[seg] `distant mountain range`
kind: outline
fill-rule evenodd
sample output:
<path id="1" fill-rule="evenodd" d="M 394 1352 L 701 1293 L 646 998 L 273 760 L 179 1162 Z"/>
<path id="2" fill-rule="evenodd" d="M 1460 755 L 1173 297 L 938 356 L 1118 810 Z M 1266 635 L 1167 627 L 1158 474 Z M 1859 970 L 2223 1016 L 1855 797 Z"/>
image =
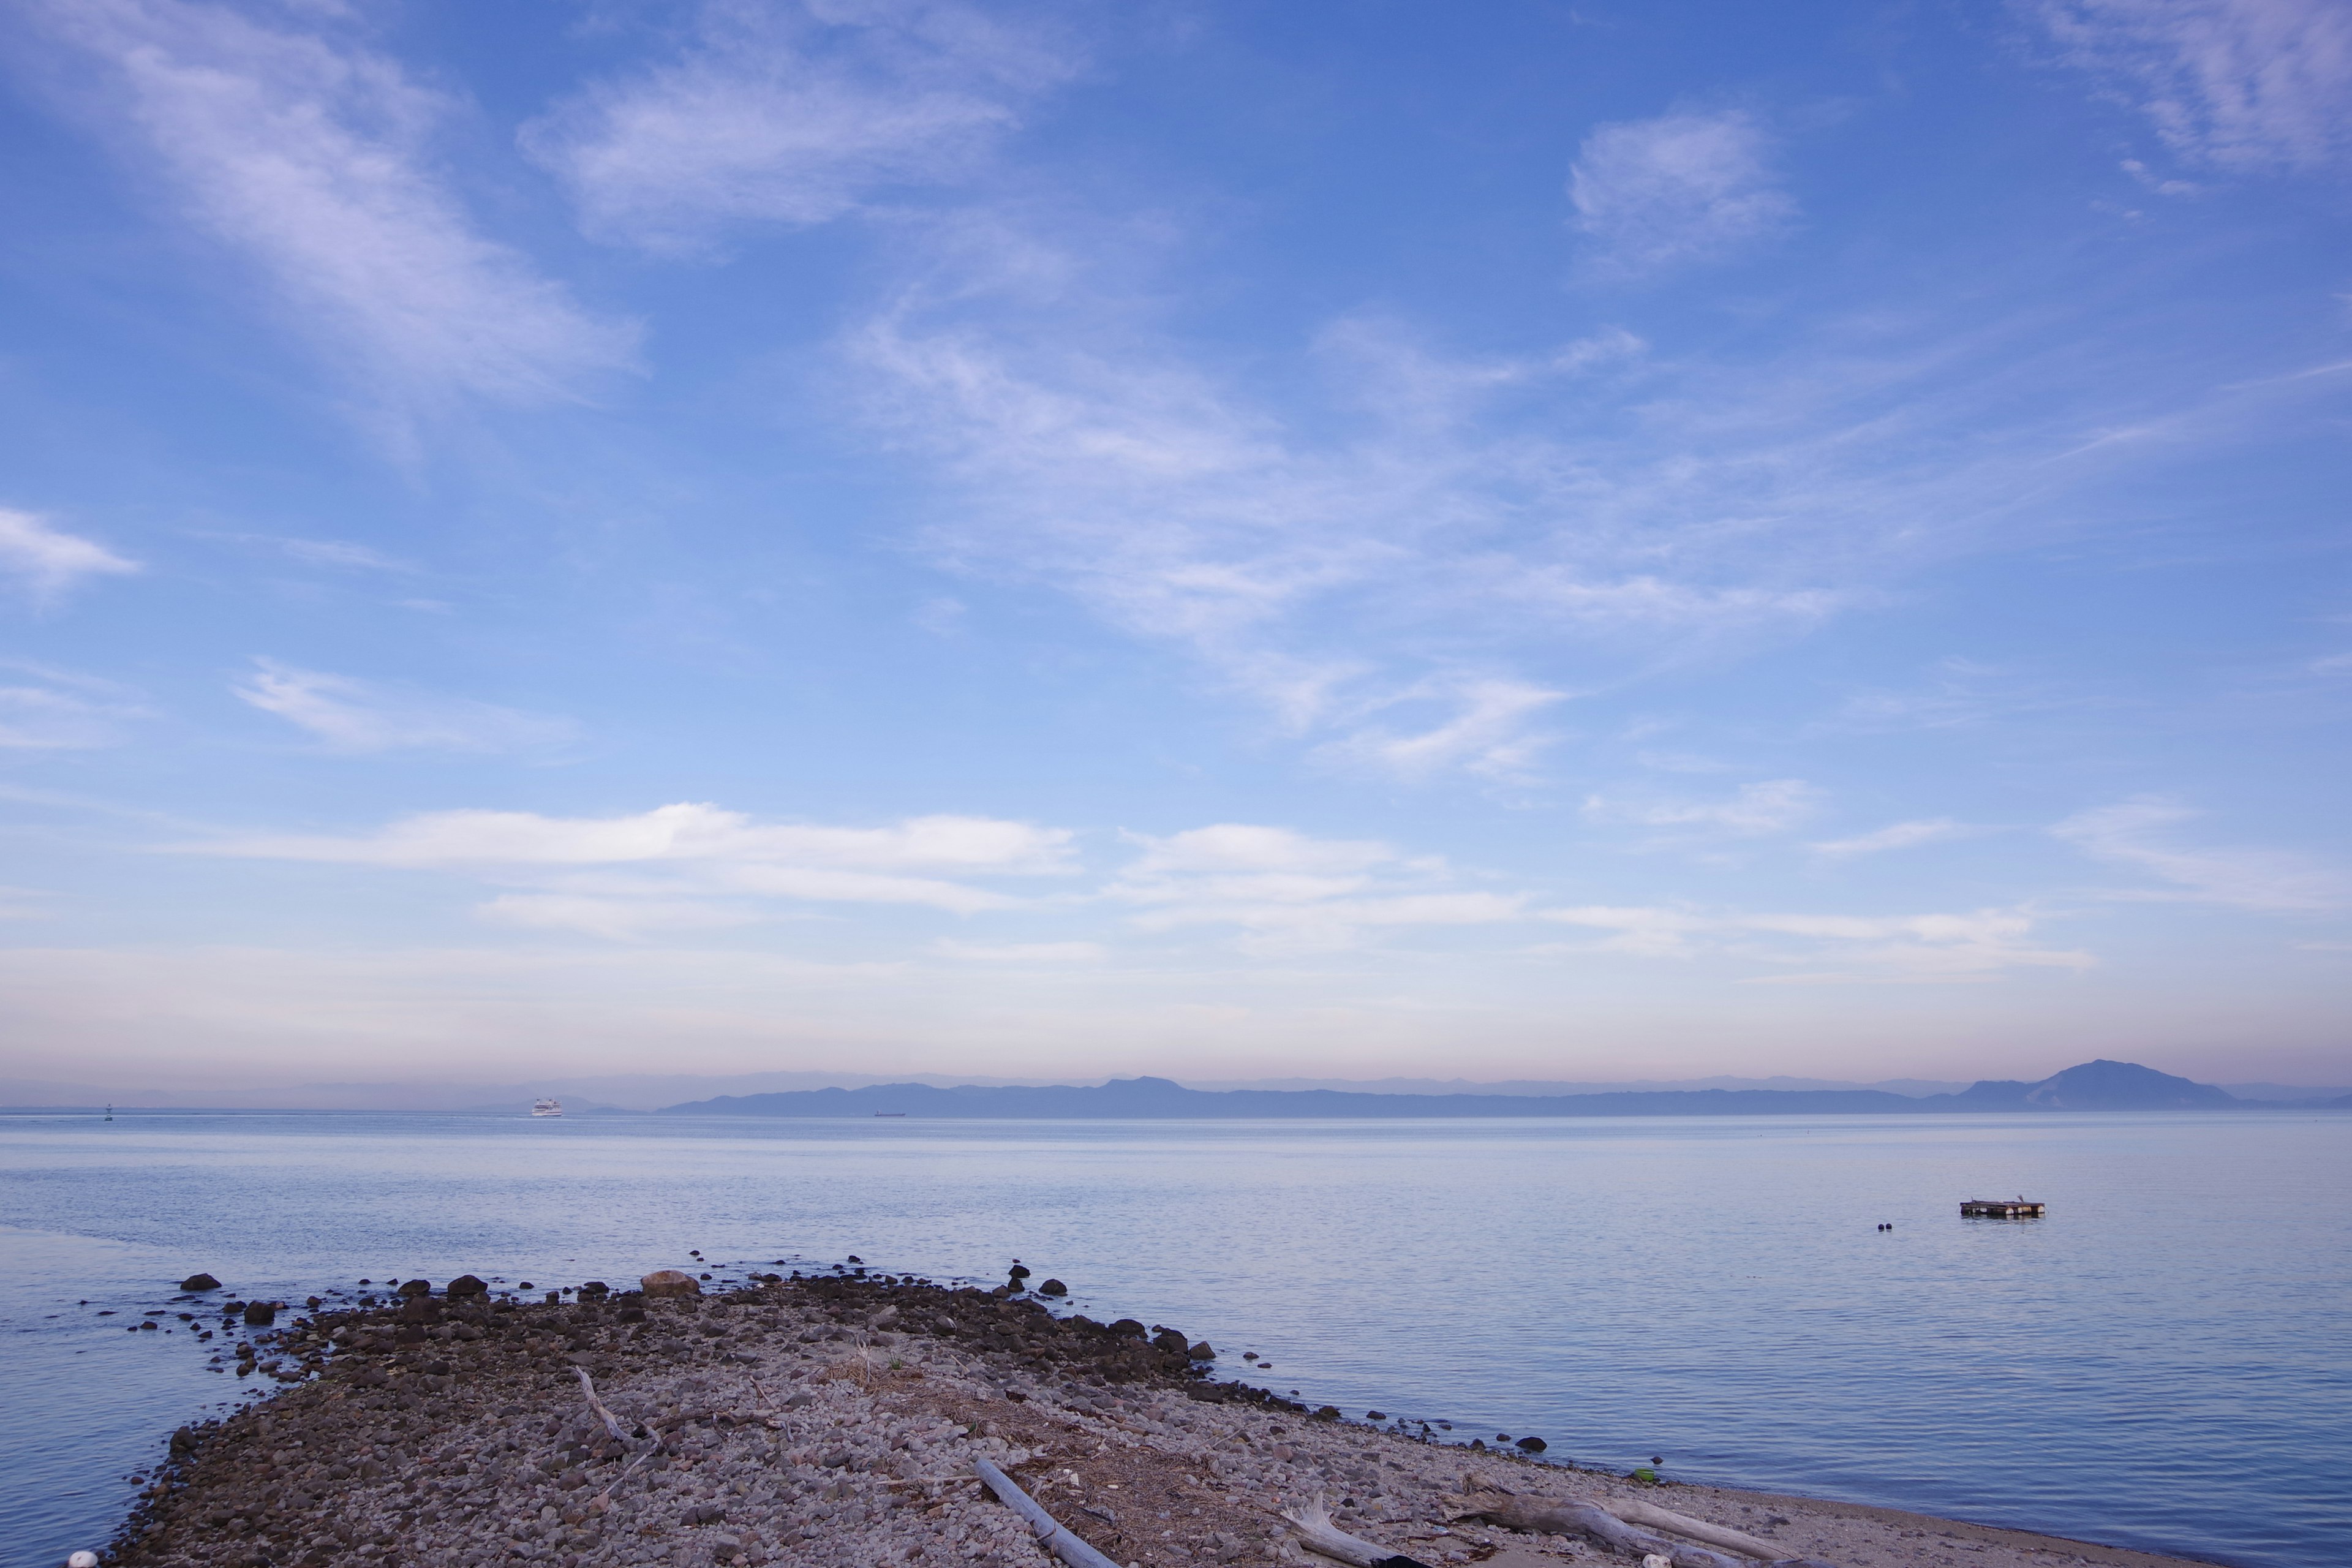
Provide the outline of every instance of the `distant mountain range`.
<path id="1" fill-rule="evenodd" d="M 2095 1059 L 2036 1082 L 1984 1079 L 1961 1091 L 1913 1097 L 1874 1089 L 1699 1089 L 1617 1091 L 1563 1095 L 1366 1093 L 1328 1089 L 1192 1089 L 1159 1077 L 1118 1079 L 1098 1086 L 940 1086 L 907 1083 L 719 1097 L 666 1107 L 665 1113 L 853 1118 L 891 1115 L 947 1119 L 1208 1119 L 1819 1114 L 1926 1114 L 1968 1112 L 2280 1109 L 2278 1103 L 2242 1100 L 2221 1089 L 2127 1063 Z M 2330 1109 L 2352 1109 L 2352 1095 L 2316 1103 Z"/>

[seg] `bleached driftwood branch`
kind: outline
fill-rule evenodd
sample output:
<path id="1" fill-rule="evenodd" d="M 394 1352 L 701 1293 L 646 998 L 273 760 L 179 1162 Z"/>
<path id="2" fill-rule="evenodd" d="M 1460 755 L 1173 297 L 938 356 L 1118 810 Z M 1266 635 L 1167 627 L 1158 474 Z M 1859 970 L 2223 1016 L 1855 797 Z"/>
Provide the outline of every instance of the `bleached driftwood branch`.
<path id="1" fill-rule="evenodd" d="M 1303 1545 L 1321 1555 L 1361 1568 L 1423 1568 L 1412 1559 L 1339 1530 L 1332 1522 L 1320 1491 L 1297 1510 L 1285 1510 L 1282 1515 L 1296 1530 Z"/>
<path id="2" fill-rule="evenodd" d="M 599 1419 L 606 1432 L 616 1441 L 626 1443 L 630 1438 L 629 1431 L 597 1395 L 592 1378 L 584 1367 L 574 1367 L 584 1398 L 591 1410 Z"/>
<path id="3" fill-rule="evenodd" d="M 1623 1522 L 1664 1531 L 1709 1545 L 1753 1557 L 1769 1563 L 1781 1559 L 1781 1552 L 1774 1544 L 1729 1527 L 1683 1515 L 1637 1499 L 1604 1500 L 1600 1506 Z"/>
<path id="4" fill-rule="evenodd" d="M 1038 1542 L 1070 1568 L 1118 1568 L 1118 1564 L 1056 1521 L 1001 1469 L 984 1458 L 974 1460 L 975 1471 L 993 1493 L 1028 1524 Z"/>
<path id="5" fill-rule="evenodd" d="M 1665 1557 L 1675 1568 L 1753 1568 L 1753 1560 L 1746 1555 L 1737 1557 L 1663 1536 L 1627 1522 L 1595 1504 L 1570 1500 L 1547 1504 L 1508 1496 L 1481 1497 L 1462 1517 L 1475 1518 L 1523 1532 L 1585 1536 L 1614 1551 L 1639 1557 Z M 1814 1559 L 1772 1555 L 1766 1559 L 1769 1568 L 1832 1568 Z"/>

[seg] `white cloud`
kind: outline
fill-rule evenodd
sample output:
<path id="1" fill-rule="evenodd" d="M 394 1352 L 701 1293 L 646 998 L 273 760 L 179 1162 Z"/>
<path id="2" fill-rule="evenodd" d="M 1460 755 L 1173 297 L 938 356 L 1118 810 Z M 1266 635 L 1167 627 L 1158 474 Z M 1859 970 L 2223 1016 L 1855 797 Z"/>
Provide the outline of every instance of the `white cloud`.
<path id="1" fill-rule="evenodd" d="M 1583 142 L 1569 185 L 1580 228 L 1597 241 L 1604 267 L 1627 273 L 1644 273 L 1681 263 L 1719 258 L 1783 227 L 1796 216 L 1796 203 L 1776 184 L 1769 162 L 1769 140 L 1750 116 L 1734 110 L 1711 113 L 1676 113 L 1643 121 L 1602 125 Z"/>
<path id="2" fill-rule="evenodd" d="M 134 692 L 114 682 L 29 660 L 0 659 L 0 667 L 30 679 L 0 686 L 0 751 L 55 751 L 96 749 L 122 743 L 129 721 L 149 716 Z"/>
<path id="3" fill-rule="evenodd" d="M 1521 919 L 1527 895 L 1461 889 L 1443 859 L 1405 856 L 1377 841 L 1318 839 L 1286 828 L 1224 823 L 1160 838 L 1136 836 L 1143 850 L 1106 890 L 1109 900 L 1137 907 L 1129 922 L 1139 931 L 1161 932 L 1199 926 L 1238 927 L 1243 951 L 1264 955 L 1336 950 L 1356 945 L 1371 931 L 1402 928 L 1486 925 Z"/>
<path id="4" fill-rule="evenodd" d="M 416 749 L 495 753 L 542 751 L 574 740 L 579 727 L 568 719 L 532 714 L 472 700 L 429 695 L 257 658 L 255 672 L 233 689 L 243 701 L 306 730 L 332 752 L 355 754 Z"/>
<path id="5" fill-rule="evenodd" d="M 1298 873 L 1350 878 L 1400 858 L 1393 849 L 1379 841 L 1319 839 L 1286 828 L 1261 825 L 1217 824 L 1161 837 L 1132 836 L 1144 850 L 1128 868 L 1129 877 L 1206 873 Z"/>
<path id="6" fill-rule="evenodd" d="M 20 578 L 37 597 L 47 598 L 89 577 L 137 573 L 141 566 L 91 541 L 57 530 L 44 519 L 32 513 L 0 506 L 0 569 Z"/>
<path id="7" fill-rule="evenodd" d="M 2042 0 L 2033 8 L 2071 62 L 2113 85 L 2149 118 L 2167 144 L 2184 155 L 2212 165 L 2250 169 L 2314 168 L 2337 162 L 2352 148 L 2352 12 L 2336 0 Z"/>
<path id="8" fill-rule="evenodd" d="M 1589 906 L 1540 911 L 1543 920 L 1609 932 L 1597 950 L 1643 957 L 1688 959 L 1705 955 L 1723 955 L 1796 972 L 1758 976 L 1764 983 L 1984 981 L 2006 970 L 2025 968 L 2084 969 L 2095 963 L 2086 952 L 2038 946 L 2031 941 L 2036 917 L 2023 910 L 1985 910 L 1958 914 L 1860 916 L 1784 913 L 1723 913 L 1669 908 Z"/>
<path id="9" fill-rule="evenodd" d="M 415 574 L 418 569 L 412 564 L 355 542 L 257 534 L 232 533 L 207 535 L 223 542 L 280 555 L 303 564 L 341 570 L 403 575 Z"/>
<path id="10" fill-rule="evenodd" d="M 918 0 L 709 5 L 703 6 L 696 40 L 673 62 L 591 88 L 524 132 L 524 147 L 569 186 L 590 234 L 664 252 L 698 250 L 729 224 L 744 220 L 808 226 L 834 219 L 887 194 L 968 176 L 1018 122 L 1024 100 L 1072 74 L 1076 62 L 1046 37 L 1039 18 Z"/>
<path id="11" fill-rule="evenodd" d="M 2121 896 L 2150 900 L 2207 902 L 2263 911 L 2313 912 L 2341 908 L 2352 893 L 2343 874 L 2286 852 L 2248 847 L 2183 847 L 2169 830 L 2201 815 L 2167 799 L 2141 798 L 2084 812 L 2062 821 L 2051 830 L 2055 837 L 2096 858 L 2137 868 L 2175 887 L 2169 891 L 2148 890 Z"/>
<path id="12" fill-rule="evenodd" d="M 120 721 L 129 713 L 122 709 L 89 701 L 83 697 L 47 688 L 16 685 L 0 687 L 0 749 L 34 751 L 89 749 L 115 745 L 124 739 Z"/>
<path id="13" fill-rule="evenodd" d="M 1817 787 L 1799 779 L 1761 781 L 1741 786 L 1730 799 L 1712 801 L 1628 800 L 1592 795 L 1583 803 L 1586 815 L 1597 820 L 1702 834 L 1745 837 L 1772 836 L 1789 831 L 1817 812 L 1824 796 Z"/>
<path id="14" fill-rule="evenodd" d="M 310 11 L 314 31 L 268 26 L 226 7 L 173 0 L 27 0 L 45 30 L 99 64 L 103 79 L 89 88 L 84 111 L 161 175 L 188 217 L 220 241 L 246 254 L 268 278 L 269 295 L 347 371 L 363 400 L 401 419 L 461 394 L 520 405 L 576 398 L 589 379 L 630 363 L 635 330 L 586 312 L 519 253 L 481 236 L 437 175 L 429 142 L 453 107 L 441 94 L 411 81 L 393 59 L 337 36 L 340 7 Z"/>
<path id="15" fill-rule="evenodd" d="M 756 823 L 748 815 L 705 804 L 677 803 L 632 816 L 602 818 L 554 817 L 526 812 L 457 810 L 411 816 L 363 837 L 273 836 L 190 847 L 207 853 L 402 868 L 569 867 L 708 862 L 758 867 L 1047 874 L 1067 869 L 1071 833 L 1008 820 L 942 815 L 915 817 L 881 828 Z"/>
<path id="16" fill-rule="evenodd" d="M 1104 958 L 1107 951 L 1098 943 L 1085 942 L 982 944 L 943 940 L 934 945 L 934 951 L 952 960 L 989 963 L 1035 964 L 1092 963 Z"/>
<path id="17" fill-rule="evenodd" d="M 1354 763 L 1369 763 L 1407 778 L 1421 777 L 1455 766 L 1488 777 L 1507 778 L 1524 774 L 1545 740 L 1527 731 L 1528 720 L 1539 711 L 1566 699 L 1569 694 L 1510 679 L 1487 679 L 1449 682 L 1427 682 L 1391 700 L 1398 704 L 1438 699 L 1448 711 L 1433 727 L 1416 732 L 1396 733 L 1381 723 L 1366 723 L 1347 738 L 1326 748 L 1326 755 Z"/>
<path id="18" fill-rule="evenodd" d="M 603 898 L 562 893 L 512 893 L 497 896 L 478 908 L 480 917 L 492 922 L 527 929 L 576 931 L 614 941 L 636 941 L 652 935 L 726 929 L 751 923 L 761 918 L 752 910 L 689 900 Z"/>
<path id="19" fill-rule="evenodd" d="M 1980 831 L 1948 817 L 1900 822 L 1845 839 L 1817 842 L 1810 847 L 1817 853 L 1832 858 L 1845 858 L 1909 848 L 1966 836 Z"/>
<path id="20" fill-rule="evenodd" d="M 1658 658 L 1692 658 L 1727 639 L 1813 625 L 1839 606 L 1843 595 L 1804 581 L 1806 552 L 1754 551 L 1783 521 L 1816 528 L 1848 506 L 1820 493 L 1759 506 L 1759 492 L 1811 464 L 1782 452 L 1746 470 L 1726 430 L 1707 434 L 1708 457 L 1626 452 L 1580 430 L 1580 410 L 1615 393 L 1640 364 L 1640 345 L 1616 332 L 1520 362 L 1473 364 L 1444 360 L 1361 322 L 1322 335 L 1310 362 L 1328 375 L 1336 410 L 1313 412 L 1310 435 L 1182 358 L 1066 319 L 1067 278 L 1045 289 L 1043 317 L 1030 317 L 1027 273 L 1009 263 L 1003 294 L 975 303 L 968 280 L 987 267 L 957 252 L 953 279 L 910 289 L 845 343 L 877 422 L 939 459 L 959 483 L 959 506 L 925 541 L 942 565 L 1052 584 L 1130 633 L 1182 646 L 1330 760 L 1419 777 L 1451 769 L 1504 778 L 1522 773 L 1545 742 L 1538 721 L 1567 692 L 1513 669 L 1526 651 L 1639 647 Z M 1528 401 L 1571 408 L 1540 431 L 1519 427 Z"/>
<path id="21" fill-rule="evenodd" d="M 507 925 L 580 931 L 616 939 L 749 923 L 772 903 L 922 907 L 961 915 L 1013 907 L 1020 900 L 971 879 L 1055 875 L 1068 871 L 1072 834 L 1020 822 L 947 815 L 921 816 L 876 827 L 764 823 L 708 804 L 680 803 L 623 817 L 557 817 L 525 812 L 462 810 L 415 815 L 358 837 L 279 835 L 181 845 L 184 851 L 217 856 L 456 872 L 511 888 L 480 908 L 483 918 Z"/>

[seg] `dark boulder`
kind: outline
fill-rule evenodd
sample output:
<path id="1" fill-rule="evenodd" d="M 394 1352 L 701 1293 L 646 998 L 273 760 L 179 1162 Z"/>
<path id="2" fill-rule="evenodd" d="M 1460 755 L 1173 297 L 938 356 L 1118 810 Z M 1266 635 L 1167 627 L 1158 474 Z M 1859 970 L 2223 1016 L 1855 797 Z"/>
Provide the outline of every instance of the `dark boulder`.
<path id="1" fill-rule="evenodd" d="M 1187 1352 L 1188 1359 L 1198 1363 L 1215 1360 L 1217 1353 L 1208 1342 L 1203 1341 L 1189 1345 Z"/>
<path id="2" fill-rule="evenodd" d="M 266 1327 L 274 1324 L 276 1307 L 274 1303 L 257 1301 L 246 1304 L 242 1315 L 243 1321 L 247 1326 Z"/>
<path id="3" fill-rule="evenodd" d="M 452 1279 L 445 1289 L 447 1298 L 454 1300 L 487 1295 L 489 1289 L 487 1282 L 469 1273 Z"/>
<path id="4" fill-rule="evenodd" d="M 1035 1288 L 1035 1293 L 1042 1296 L 1057 1298 L 1066 1296 L 1068 1292 L 1066 1285 L 1058 1279 L 1050 1278 Z"/>
<path id="5" fill-rule="evenodd" d="M 1172 1329 L 1163 1329 L 1152 1337 L 1150 1342 L 1159 1350 L 1178 1356 L 1187 1356 L 1189 1352 L 1189 1342 L 1186 1336 L 1180 1331 Z"/>
<path id="6" fill-rule="evenodd" d="M 1147 1330 L 1139 1321 L 1130 1318 L 1124 1318 L 1107 1325 L 1112 1334 L 1141 1340 L 1147 1337 Z"/>
<path id="7" fill-rule="evenodd" d="M 1517 1440 L 1516 1447 L 1528 1454 L 1538 1454 L 1543 1452 L 1549 1447 L 1544 1439 L 1538 1436 L 1526 1436 Z"/>
<path id="8" fill-rule="evenodd" d="M 179 1289 L 184 1292 L 197 1292 L 215 1290 L 221 1288 L 220 1281 L 208 1273 L 200 1272 L 190 1276 L 180 1282 Z"/>
<path id="9" fill-rule="evenodd" d="M 1313 1412 L 1310 1418 L 1318 1421 L 1335 1422 L 1342 1419 L 1342 1413 L 1337 1406 L 1327 1405 L 1317 1409 Z"/>
<path id="10" fill-rule="evenodd" d="M 403 1282 L 397 1289 L 397 1293 L 404 1298 L 415 1298 L 429 1296 L 433 1289 L 428 1280 L 418 1279 Z"/>

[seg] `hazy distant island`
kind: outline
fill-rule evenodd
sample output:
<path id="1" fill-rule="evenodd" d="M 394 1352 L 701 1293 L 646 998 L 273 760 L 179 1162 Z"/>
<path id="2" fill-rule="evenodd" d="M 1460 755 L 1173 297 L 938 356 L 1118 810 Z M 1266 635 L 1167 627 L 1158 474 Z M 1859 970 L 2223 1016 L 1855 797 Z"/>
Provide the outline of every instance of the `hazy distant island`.
<path id="1" fill-rule="evenodd" d="M 1874 1089 L 1731 1089 L 1640 1090 L 1559 1095 L 1382 1093 L 1326 1089 L 1196 1089 L 1154 1076 L 1115 1080 L 1097 1086 L 934 1086 L 907 1083 L 717 1097 L 665 1107 L 662 1112 L 782 1117 L 917 1117 L 968 1119 L 1121 1118 L 1223 1119 L 1836 1114 L 2282 1109 L 2281 1102 L 2243 1100 L 2221 1089 L 2134 1064 L 2099 1059 L 2072 1067 L 2039 1081 L 1982 1080 L 1959 1092 L 1911 1096 Z M 2352 1096 L 2292 1104 L 2293 1109 L 2352 1109 Z"/>

